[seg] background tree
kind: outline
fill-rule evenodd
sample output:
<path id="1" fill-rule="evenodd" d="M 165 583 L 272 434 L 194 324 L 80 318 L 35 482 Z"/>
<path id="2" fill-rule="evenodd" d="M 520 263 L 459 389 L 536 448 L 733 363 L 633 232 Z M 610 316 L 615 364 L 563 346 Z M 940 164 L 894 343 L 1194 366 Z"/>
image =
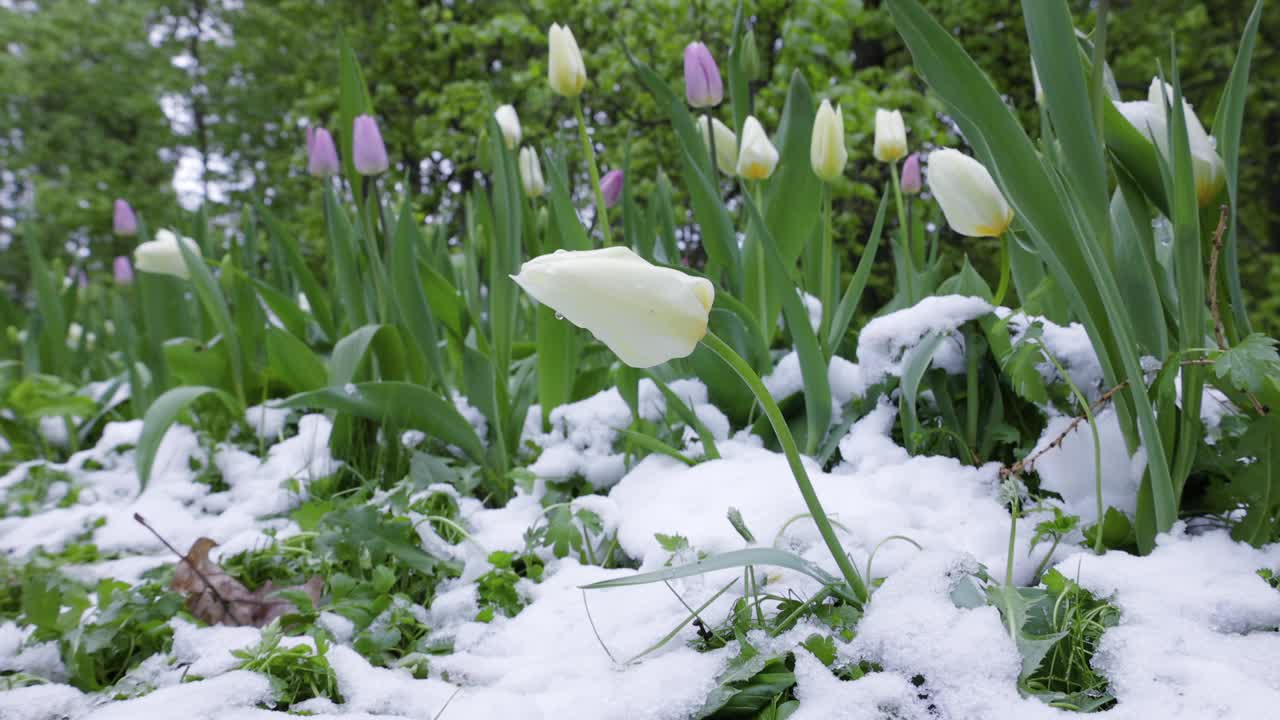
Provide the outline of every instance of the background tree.
<path id="1" fill-rule="evenodd" d="M 42 0 L 0 12 L 0 38 L 22 50 L 0 59 L 0 105 L 8 128 L 0 137 L 0 204 L 10 236 L 17 219 L 36 216 L 43 243 L 52 251 L 70 242 L 119 251 L 109 235 L 110 199 L 125 195 L 155 224 L 189 223 L 177 209 L 169 181 L 180 158 L 184 201 L 204 203 L 209 217 L 234 235 L 243 208 L 260 199 L 296 229 L 318 259 L 320 230 L 316 184 L 305 174 L 304 129 L 337 122 L 337 40 L 345 35 L 361 60 L 394 168 L 423 218 L 454 221 L 461 198 L 480 176 L 480 139 L 491 111 L 507 101 L 518 108 L 528 145 L 567 153 L 574 168 L 582 168 L 571 112 L 546 86 L 546 29 L 553 21 L 570 24 L 585 55 L 590 81 L 584 100 L 603 167 L 620 167 L 630 152 L 632 186 L 643 204 L 661 168 L 680 186 L 676 167 L 659 168 L 675 142 L 660 110 L 634 79 L 623 52 L 624 45 L 678 85 L 684 44 L 702 39 L 723 64 L 737 1 L 511 0 L 448 4 L 427 0 L 280 0 L 269 4 L 218 0 Z M 769 131 L 776 129 L 790 77 L 799 69 L 817 95 L 842 104 L 849 138 L 850 170 L 835 190 L 836 236 L 851 257 L 860 251 L 887 169 L 870 157 L 876 106 L 902 109 L 913 151 L 959 140 L 916 74 L 887 14 L 876 0 L 810 3 L 756 0 L 747 3 L 762 65 L 753 86 L 755 111 Z M 1125 99 L 1141 96 L 1176 36 L 1184 86 L 1207 125 L 1231 66 L 1249 4 L 1238 0 L 1114 0 L 1110 59 Z M 1245 265 L 1250 309 L 1270 332 L 1280 332 L 1280 245 L 1280 185 L 1267 181 L 1280 171 L 1280 13 L 1264 12 L 1241 152 L 1242 256 L 1260 258 Z M 928 1 L 928 7 L 990 74 L 1030 129 L 1039 122 L 1018 3 Z M 994 263 L 994 246 L 947 236 L 946 253 L 968 253 L 977 264 Z M 868 308 L 887 301 L 887 284 L 872 282 Z M 0 273 L 21 284 L 22 263 L 8 262 Z M 1091 3 L 1077 2 L 1081 27 L 1092 27 Z M 179 121 L 166 122 L 161 101 Z"/>

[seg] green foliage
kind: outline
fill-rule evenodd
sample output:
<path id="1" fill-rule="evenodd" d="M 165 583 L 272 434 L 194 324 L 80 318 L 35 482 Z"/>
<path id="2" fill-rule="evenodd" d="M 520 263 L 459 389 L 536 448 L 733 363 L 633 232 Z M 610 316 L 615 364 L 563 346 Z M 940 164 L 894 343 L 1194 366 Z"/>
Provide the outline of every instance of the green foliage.
<path id="1" fill-rule="evenodd" d="M 33 639 L 37 641 L 56 640 L 72 684 L 85 691 L 101 690 L 114 684 L 147 657 L 167 650 L 172 640 L 172 628 L 167 622 L 183 608 L 182 599 L 158 583 L 150 582 L 135 587 L 113 580 L 103 580 L 94 588 L 92 601 L 88 592 L 60 575 L 47 564 L 31 563 L 25 567 L 21 591 L 22 621 L 34 627 Z"/>
<path id="2" fill-rule="evenodd" d="M 1214 360 L 1213 366 L 1218 379 L 1225 379 L 1234 387 L 1254 393 L 1261 392 L 1265 379 L 1280 377 L 1280 355 L 1276 351 L 1277 340 L 1258 333 L 1252 333 L 1235 345 L 1220 352 Z"/>
<path id="3" fill-rule="evenodd" d="M 510 617 L 517 615 L 526 603 L 517 588 L 517 584 L 522 577 L 537 582 L 541 580 L 544 567 L 542 562 L 536 555 L 529 553 L 518 556 L 508 552 L 497 551 L 489 555 L 488 560 L 493 565 L 493 569 L 476 579 L 477 601 L 480 610 L 476 619 L 481 622 L 489 622 L 493 620 L 495 613 Z"/>
<path id="4" fill-rule="evenodd" d="M 314 647 L 306 642 L 282 644 L 284 637 L 278 623 L 274 623 L 263 630 L 260 642 L 253 647 L 231 651 L 239 661 L 237 668 L 262 673 L 270 680 L 273 696 L 277 706 L 287 708 L 306 700 L 323 696 L 341 704 L 342 698 L 338 689 L 336 675 L 326 659 L 327 643 L 320 637 L 313 637 Z"/>
<path id="5" fill-rule="evenodd" d="M 1024 681 L 1025 690 L 1056 707 L 1085 712 L 1105 710 L 1114 704 L 1107 679 L 1093 668 L 1091 661 L 1104 632 L 1119 623 L 1119 610 L 1104 600 L 1095 597 L 1055 570 L 1045 576 L 1046 602 L 1036 604 L 1028 620 L 1027 631 L 1050 635 L 1061 635 L 1061 639 L 1054 643 L 1036 668 Z"/>

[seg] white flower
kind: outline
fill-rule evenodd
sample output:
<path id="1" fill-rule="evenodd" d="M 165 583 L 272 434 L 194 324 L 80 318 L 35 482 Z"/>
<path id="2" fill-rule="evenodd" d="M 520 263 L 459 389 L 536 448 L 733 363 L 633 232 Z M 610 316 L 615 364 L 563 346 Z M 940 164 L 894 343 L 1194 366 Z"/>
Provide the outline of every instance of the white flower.
<path id="1" fill-rule="evenodd" d="M 651 264 L 626 247 L 610 247 L 591 251 L 560 251 L 535 258 L 525 263 L 513 279 L 537 301 L 548 306 L 577 326 L 588 330 L 617 354 L 624 363 L 633 367 L 644 368 L 689 355 L 706 333 L 709 313 L 714 299 L 714 288 L 710 281 Z"/>
<path id="2" fill-rule="evenodd" d="M 928 185 L 939 204 L 950 227 L 960 234 L 973 237 L 997 237 L 1003 234 L 1013 220 L 1013 212 L 986 168 L 976 160 L 956 150 L 948 148 L 930 152 L 928 166 Z"/>
<path id="3" fill-rule="evenodd" d="M 509 104 L 501 105 L 495 112 L 494 116 L 501 130 L 508 149 L 514 149 L 519 145 L 522 138 L 522 130 L 517 112 L 513 106 Z"/>
<path id="4" fill-rule="evenodd" d="M 518 161 L 520 176 L 524 190 L 529 197 L 539 197 L 546 192 L 547 187 L 542 174 L 538 157 L 534 149 L 527 146 L 521 149 Z"/>
<path id="5" fill-rule="evenodd" d="M 162 229 L 156 232 L 154 240 L 142 243 L 134 249 L 134 265 L 137 270 L 150 273 L 170 275 L 185 279 L 189 278 L 190 274 L 179 246 L 179 240 L 194 254 L 199 257 L 201 250 L 191 238 L 180 237 L 168 229 Z"/>
<path id="6" fill-rule="evenodd" d="M 737 174 L 749 180 L 762 180 L 768 178 L 773 172 L 779 160 L 778 151 L 770 141 L 759 121 L 753 116 L 748 116 L 744 124 L 737 164 Z"/>
<path id="7" fill-rule="evenodd" d="M 548 74 L 549 84 L 555 93 L 568 97 L 576 97 L 583 91 L 586 81 L 586 72 L 582 56 L 572 32 L 568 27 L 553 24 L 548 32 L 549 50 Z"/>
<path id="8" fill-rule="evenodd" d="M 875 119 L 875 136 L 873 153 L 877 160 L 888 163 L 895 162 L 907 155 L 907 146 L 906 133 L 903 118 L 898 110 L 888 111 L 881 109 L 877 109 Z"/>
<path id="9" fill-rule="evenodd" d="M 710 119 L 715 147 L 716 163 L 721 172 L 732 177 L 736 174 L 736 166 L 738 155 L 738 145 L 737 138 L 733 131 L 717 119 Z M 701 115 L 697 121 L 699 134 L 705 146 L 709 141 L 707 128 L 709 119 L 707 115 Z"/>
<path id="10" fill-rule="evenodd" d="M 824 181 L 832 181 L 842 174 L 847 162 L 848 154 L 845 143 L 842 113 L 838 105 L 834 109 L 829 101 L 824 99 L 816 114 L 811 139 L 811 165 L 815 174 Z"/>
<path id="11" fill-rule="evenodd" d="M 1198 201 L 1201 206 L 1209 204 L 1221 189 L 1225 181 L 1225 167 L 1216 150 L 1216 142 L 1207 134 L 1190 103 L 1183 99 L 1183 106 Z M 1168 142 L 1168 118 L 1165 105 L 1173 100 L 1172 87 L 1157 78 L 1152 79 L 1147 100 L 1115 103 L 1116 107 L 1132 125 L 1144 134 L 1167 160 L 1170 156 Z M 1160 96 L 1162 87 L 1166 97 Z"/>

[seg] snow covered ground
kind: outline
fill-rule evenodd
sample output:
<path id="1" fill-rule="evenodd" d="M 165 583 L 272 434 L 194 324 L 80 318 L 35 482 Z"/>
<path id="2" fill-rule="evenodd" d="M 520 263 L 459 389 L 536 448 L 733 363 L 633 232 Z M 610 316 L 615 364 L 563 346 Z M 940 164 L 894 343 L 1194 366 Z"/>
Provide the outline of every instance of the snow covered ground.
<path id="1" fill-rule="evenodd" d="M 699 382 L 682 380 L 672 385 L 713 432 L 723 458 L 690 466 L 657 454 L 631 464 L 614 448 L 615 428 L 627 425 L 630 412 L 615 389 L 555 411 L 548 434 L 531 422 L 526 434 L 543 449 L 531 468 L 539 482 L 500 509 L 462 497 L 459 520 L 472 538 L 455 546 L 442 542 L 428 522 L 417 526 L 425 550 L 452 555 L 465 566 L 422 611 L 435 634 L 452 640 L 453 653 L 432 658 L 430 678 L 376 666 L 342 641 L 327 650 L 344 703 L 317 698 L 295 708 L 322 718 L 688 718 L 700 708 L 735 652 L 732 647 L 701 653 L 689 645 L 697 631 L 688 624 L 659 649 L 629 663 L 657 643 L 741 572 L 726 570 L 656 584 L 584 591 L 585 584 L 635 573 L 549 557 L 542 582 L 521 581 L 529 603 L 517 616 L 477 623 L 476 578 L 489 569 L 489 552 L 524 550 L 524 532 L 541 520 L 546 481 L 580 475 L 599 491 L 572 502 L 595 513 L 641 572 L 748 546 L 725 516 L 734 507 L 760 545 L 786 549 L 836 574 L 782 456 L 762 448 L 758 437 L 732 431 Z M 1002 573 L 1011 537 L 996 463 L 976 468 L 942 456 L 911 456 L 889 436 L 897 406 L 883 403 L 852 426 L 829 473 L 811 462 L 809 475 L 855 564 L 881 579 L 851 642 L 836 641 L 841 660 L 875 662 L 882 670 L 846 682 L 797 643 L 822 628 L 802 623 L 777 638 L 751 637 L 758 647 L 795 652 L 797 710 L 791 719 L 1052 718 L 1070 714 L 1018 693 L 1021 659 L 995 607 L 958 608 L 951 591 L 980 565 Z M 1106 718 L 1260 718 L 1273 716 L 1280 704 L 1280 596 L 1255 571 L 1280 567 L 1280 545 L 1255 550 L 1216 530 L 1192 534 L 1179 524 L 1147 558 L 1112 552 L 1099 557 L 1069 542 L 1059 546 L 1049 564 L 1120 610 L 1119 624 L 1105 632 L 1094 662 L 1118 701 Z M 221 558 L 301 531 L 285 514 L 306 499 L 308 482 L 332 474 L 339 464 L 328 453 L 329 420 L 320 414 L 291 418 L 255 407 L 247 420 L 270 444 L 263 456 L 224 444 L 207 453 L 192 430 L 178 425 L 164 438 L 149 488 L 139 495 L 133 451 L 142 423 L 111 423 L 97 443 L 60 466 L 81 489 L 76 503 L 0 520 L 0 550 L 14 557 L 87 539 L 120 558 L 66 569 L 83 580 L 111 577 L 130 582 L 173 557 L 132 516 L 139 512 L 179 548 L 205 535 L 218 541 Z M 155 690 L 121 702 L 56 683 L 0 692 L 0 720 L 224 718 L 273 718 L 271 685 L 263 675 L 238 669 L 231 651 L 257 644 L 260 632 L 252 628 L 202 627 L 175 618 L 172 652 L 143 662 L 133 676 Z M 833 392 L 846 401 L 888 373 L 900 372 L 904 348 L 930 332 L 947 332 L 991 308 L 980 301 L 946 304 L 907 318 L 919 326 L 909 333 L 868 325 L 859 348 L 860 364 L 833 360 Z M 1092 439 L 1083 431 L 1039 462 L 1043 483 L 1063 494 L 1065 510 L 1087 517 L 1094 503 Z M 29 641 L 27 629 L 0 624 L 0 669 L 58 678 L 61 662 L 55 647 Z M 1122 509 L 1140 469 L 1102 419 L 1104 480 Z M 1050 544 L 1030 548 L 1036 516 L 1020 520 L 1015 537 L 1014 581 L 1030 583 Z M 760 568 L 766 591 L 808 597 L 819 588 L 815 580 L 787 569 Z M 1086 386 L 1089 358 L 1077 351 L 1083 333 L 1059 327 L 1068 369 Z M 768 382 L 777 396 L 798 392 L 798 368 L 788 355 Z M 737 585 L 702 612 L 708 620 L 724 618 L 741 592 Z M 660 416 L 663 398 L 647 380 L 641 389 L 642 415 Z M 215 493 L 195 476 L 211 462 L 229 488 Z M 0 478 L 0 495 L 27 477 L 29 463 Z M 688 538 L 676 557 L 654 537 L 660 533 Z M 944 369 L 956 358 L 944 351 L 934 361 Z M 327 617 L 339 636 L 344 620 Z M 1046 440 L 1062 429 L 1051 421 Z M 696 436 L 685 449 L 698 456 Z M 902 535 L 915 542 L 881 542 Z"/>

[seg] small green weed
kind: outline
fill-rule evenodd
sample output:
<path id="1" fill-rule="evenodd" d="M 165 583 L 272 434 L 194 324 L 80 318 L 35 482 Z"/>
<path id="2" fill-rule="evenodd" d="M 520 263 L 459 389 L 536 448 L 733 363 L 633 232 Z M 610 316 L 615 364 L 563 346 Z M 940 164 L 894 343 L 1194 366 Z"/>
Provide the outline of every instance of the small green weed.
<path id="1" fill-rule="evenodd" d="M 531 553 L 518 556 L 508 552 L 499 551 L 489 554 L 489 562 L 495 566 L 491 571 L 476 579 L 478 603 L 480 610 L 476 619 L 480 622 L 491 622 L 497 612 L 508 617 L 515 617 L 526 604 L 517 589 L 517 583 L 523 577 L 537 582 L 541 580 L 544 567 L 540 559 Z"/>
<path id="2" fill-rule="evenodd" d="M 304 642 L 290 647 L 281 647 L 283 635 L 279 623 L 273 623 L 263 630 L 259 644 L 251 648 L 236 650 L 231 653 L 241 661 L 236 668 L 262 673 L 269 678 L 277 708 L 289 708 L 298 703 L 317 697 L 326 697 L 340 704 L 343 700 L 338 690 L 336 676 L 325 655 L 329 647 L 322 637 L 314 637 L 315 648 Z"/>

